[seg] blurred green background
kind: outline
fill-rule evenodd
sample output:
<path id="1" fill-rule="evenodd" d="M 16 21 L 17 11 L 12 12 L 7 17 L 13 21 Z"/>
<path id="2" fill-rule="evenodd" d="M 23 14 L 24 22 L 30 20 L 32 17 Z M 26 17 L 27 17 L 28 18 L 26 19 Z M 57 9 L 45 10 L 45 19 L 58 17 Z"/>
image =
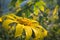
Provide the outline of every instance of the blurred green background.
<path id="1" fill-rule="evenodd" d="M 41 26 L 42 25 L 48 32 L 48 36 L 43 39 L 46 40 L 60 40 L 60 0 L 0 0 L 0 17 L 8 14 L 12 13 L 16 15 L 21 17 L 25 17 L 31 19 L 33 19 L 39 22 Z M 3 28 L 1 27 L 2 23 L 0 21 L 0 40 L 8 40 L 9 36 L 5 33 Z M 13 37 L 12 40 L 15 40 Z"/>

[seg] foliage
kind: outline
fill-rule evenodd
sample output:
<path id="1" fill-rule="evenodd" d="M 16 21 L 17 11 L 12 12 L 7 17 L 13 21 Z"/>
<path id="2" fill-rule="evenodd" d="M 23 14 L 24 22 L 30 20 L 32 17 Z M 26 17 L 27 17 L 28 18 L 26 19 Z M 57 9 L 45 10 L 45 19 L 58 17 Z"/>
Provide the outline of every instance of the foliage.
<path id="1" fill-rule="evenodd" d="M 0 30 L 0 39 L 3 40 L 9 40 L 7 39 L 14 40 L 25 40 L 23 39 L 28 40 L 30 37 L 30 40 L 34 40 L 32 39 L 36 36 L 36 37 L 40 39 L 34 39 L 35 40 L 60 40 L 60 3 L 59 2 L 60 0 L 5 0 L 5 2 L 2 0 L 0 0 L 0 7 L 1 5 L 0 10 L 0 17 L 1 15 L 0 20 L 0 27 L 1 25 Z M 8 27 L 12 26 L 11 29 Z M 44 30 L 43 32 L 43 34 L 41 30 Z M 48 32 L 48 35 L 45 34 Z M 47 29 L 47 32 L 44 32 L 46 31 Z M 2 27 L 3 25 L 3 29 Z M 9 33 L 8 31 L 9 29 Z M 16 32 L 14 32 L 15 30 Z M 15 35 L 13 34 L 15 33 Z M 32 34 L 32 38 L 31 36 Z M 21 32 L 18 32 L 19 31 Z M 44 36 L 45 35 L 47 36 Z M 15 37 L 17 38 L 14 38 Z"/>

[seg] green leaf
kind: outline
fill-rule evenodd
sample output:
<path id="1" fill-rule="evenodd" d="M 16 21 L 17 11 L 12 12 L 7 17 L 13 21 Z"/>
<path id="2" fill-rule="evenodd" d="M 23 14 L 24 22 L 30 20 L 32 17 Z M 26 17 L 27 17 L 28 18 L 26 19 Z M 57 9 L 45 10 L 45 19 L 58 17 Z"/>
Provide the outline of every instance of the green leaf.
<path id="1" fill-rule="evenodd" d="M 15 6 L 15 3 L 18 1 L 16 0 L 12 0 L 10 4 L 10 6 L 13 5 L 11 6 Z"/>
<path id="2" fill-rule="evenodd" d="M 41 11 L 40 10 L 43 12 L 44 12 L 46 4 L 45 2 L 41 0 L 42 1 L 36 2 L 36 4 L 34 6 L 34 14 L 37 15 L 39 15 L 37 14 Z"/>

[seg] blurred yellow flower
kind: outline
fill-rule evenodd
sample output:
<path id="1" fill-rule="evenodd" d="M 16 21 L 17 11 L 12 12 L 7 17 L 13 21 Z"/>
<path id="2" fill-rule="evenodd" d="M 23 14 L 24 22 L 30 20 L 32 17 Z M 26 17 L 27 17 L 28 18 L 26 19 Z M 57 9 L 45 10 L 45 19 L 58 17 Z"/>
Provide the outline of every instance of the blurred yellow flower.
<path id="1" fill-rule="evenodd" d="M 16 37 L 14 38 L 23 36 L 23 32 L 25 33 L 24 36 L 25 36 L 25 40 L 29 40 L 32 36 L 33 40 L 35 39 L 39 39 L 40 37 L 40 39 L 46 37 L 47 35 L 47 30 L 46 30 L 40 25 L 39 24 L 37 21 L 30 19 L 20 17 L 16 16 L 13 14 L 11 14 L 10 17 L 8 15 L 5 17 L 9 17 L 4 20 L 4 21 L 2 25 L 3 27 L 4 28 L 10 33 L 11 30 L 12 32 L 13 30 L 15 35 L 13 36 Z M 15 18 L 15 20 L 13 19 L 11 19 L 11 18 Z M 9 20 L 8 18 L 9 18 L 10 18 Z M 12 16 L 11 17 L 11 15 L 12 15 Z M 4 18 L 3 17 L 3 19 L 4 19 Z M 14 30 L 15 30 L 16 31 L 14 31 Z M 25 31 L 26 32 L 24 32 L 24 31 Z"/>

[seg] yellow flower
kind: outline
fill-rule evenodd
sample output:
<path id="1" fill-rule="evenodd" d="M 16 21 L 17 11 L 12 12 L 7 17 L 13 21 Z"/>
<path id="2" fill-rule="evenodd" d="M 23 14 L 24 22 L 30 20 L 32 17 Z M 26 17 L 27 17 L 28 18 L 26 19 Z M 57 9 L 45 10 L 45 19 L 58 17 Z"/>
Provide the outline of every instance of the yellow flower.
<path id="1" fill-rule="evenodd" d="M 16 38 L 17 37 L 21 37 L 26 39 L 24 40 L 29 40 L 32 36 L 33 40 L 35 39 L 38 40 L 40 37 L 40 39 L 46 37 L 47 35 L 47 30 L 46 30 L 40 25 L 39 24 L 37 21 L 30 19 L 20 17 L 16 16 L 14 14 L 10 14 L 4 17 L 7 17 L 3 22 L 2 26 L 3 24 L 3 29 L 4 27 L 6 31 L 7 30 L 8 33 L 12 32 L 12 35 L 14 30 L 14 37 Z M 10 16 L 10 17 L 9 18 L 9 16 Z M 4 19 L 4 18 L 3 17 L 3 19 Z M 25 34 L 24 35 L 24 33 L 25 33 Z"/>

